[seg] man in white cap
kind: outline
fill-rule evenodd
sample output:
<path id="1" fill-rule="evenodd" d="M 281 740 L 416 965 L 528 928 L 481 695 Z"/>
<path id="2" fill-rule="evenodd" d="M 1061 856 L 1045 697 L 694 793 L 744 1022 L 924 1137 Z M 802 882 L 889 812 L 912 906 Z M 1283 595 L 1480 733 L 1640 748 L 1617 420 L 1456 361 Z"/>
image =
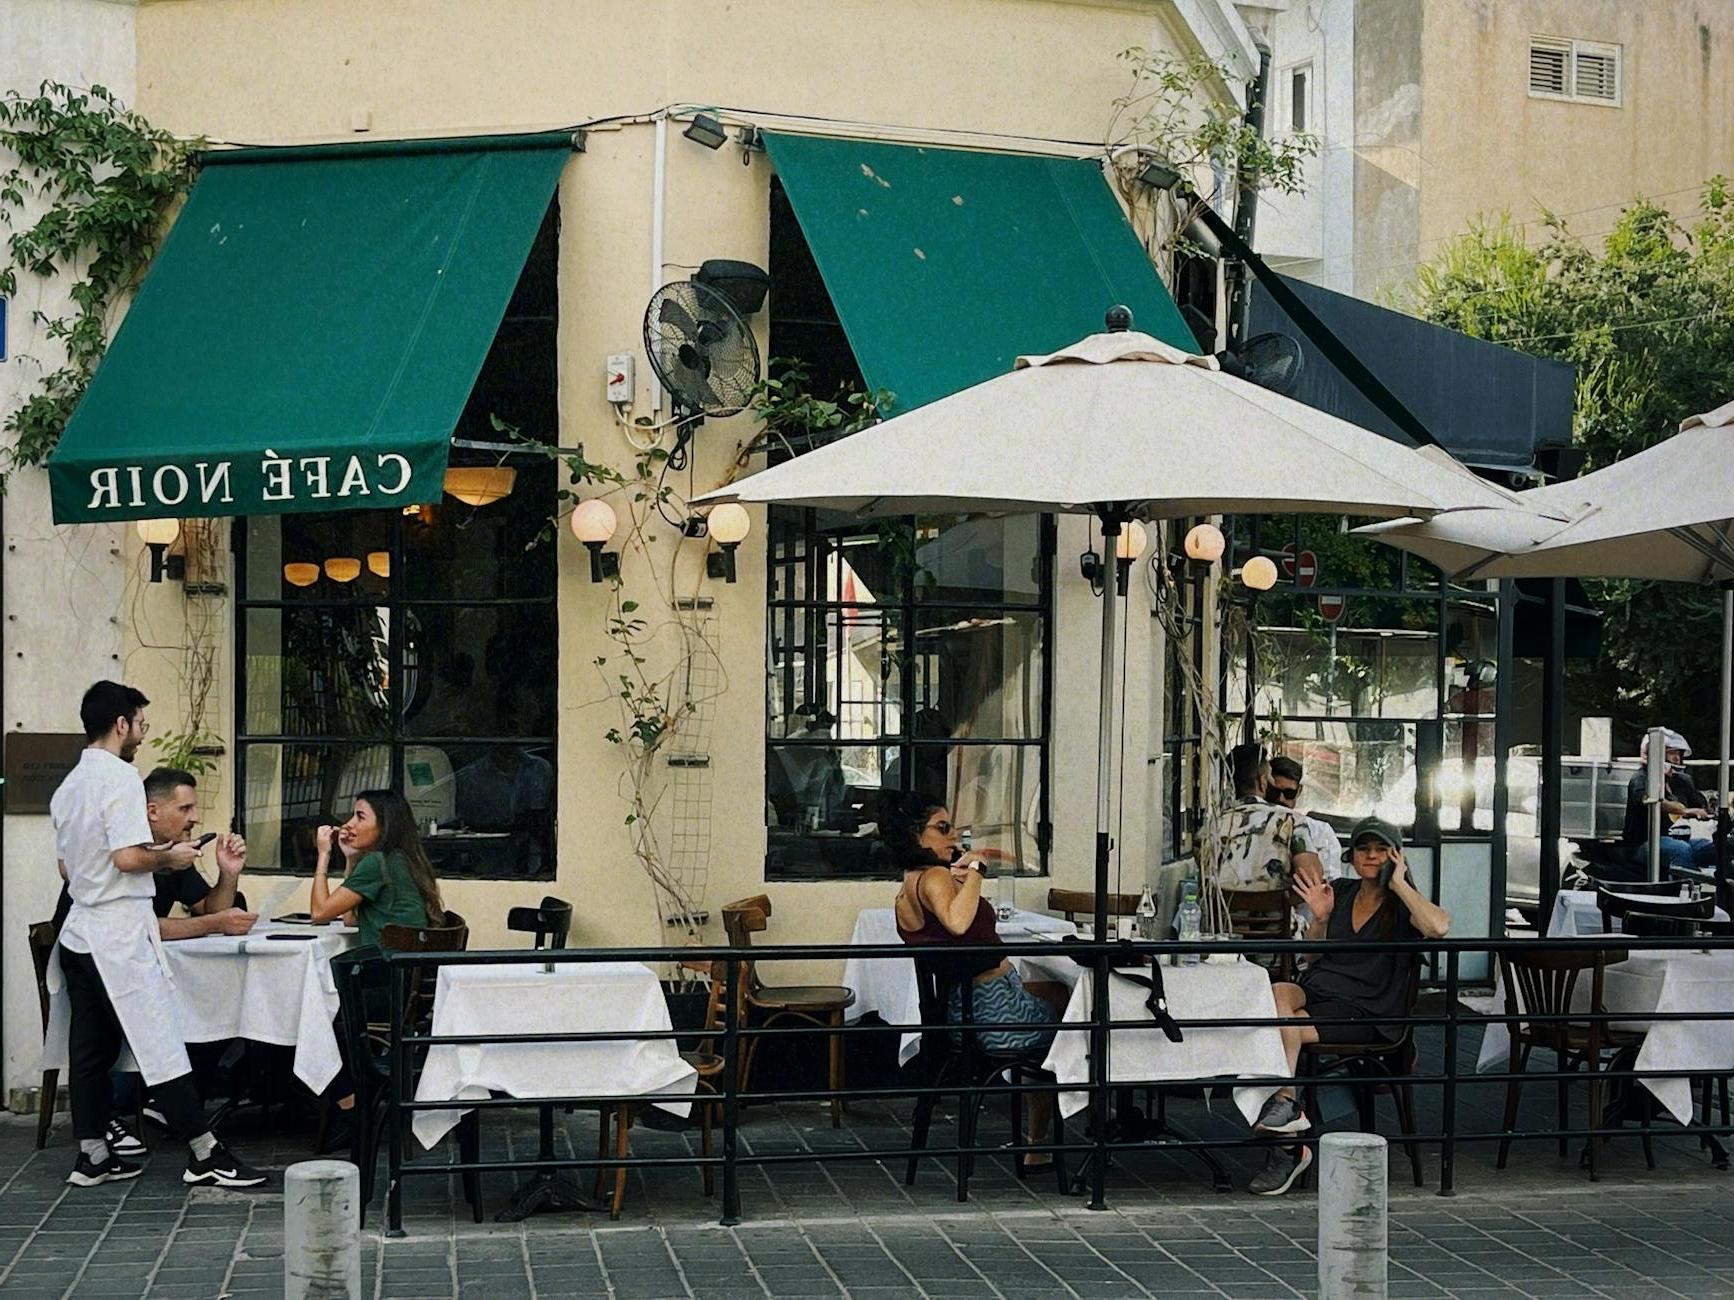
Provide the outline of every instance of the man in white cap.
<path id="1" fill-rule="evenodd" d="M 1666 766 L 1665 791 L 1662 803 L 1664 834 L 1659 848 L 1662 867 L 1684 866 L 1709 867 L 1716 863 L 1715 843 L 1709 839 L 1680 840 L 1666 835 L 1667 824 L 1694 811 L 1708 817 L 1708 801 L 1698 790 L 1683 766 L 1684 760 L 1693 750 L 1682 734 L 1663 727 Z M 1647 862 L 1649 835 L 1649 812 L 1646 800 L 1649 733 L 1646 732 L 1640 746 L 1640 760 L 1645 765 L 1629 780 L 1622 843 L 1634 861 Z"/>

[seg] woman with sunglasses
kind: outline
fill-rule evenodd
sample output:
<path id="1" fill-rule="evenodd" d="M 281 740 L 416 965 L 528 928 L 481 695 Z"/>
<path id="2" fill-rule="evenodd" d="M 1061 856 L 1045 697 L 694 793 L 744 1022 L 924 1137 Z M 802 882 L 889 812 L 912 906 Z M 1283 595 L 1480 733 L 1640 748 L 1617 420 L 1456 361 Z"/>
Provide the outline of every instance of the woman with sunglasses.
<path id="1" fill-rule="evenodd" d="M 899 939 L 912 946 L 926 948 L 969 945 L 1000 945 L 993 906 L 983 897 L 983 856 L 962 851 L 959 829 L 945 806 L 916 792 L 907 792 L 894 798 L 881 815 L 880 835 L 904 877 L 894 905 Z M 941 981 L 947 988 L 947 1019 L 954 1023 L 962 1022 L 964 986 L 970 986 L 972 1023 L 1000 1027 L 979 1032 L 976 1046 L 987 1051 L 1040 1058 L 1052 1040 L 1056 1029 L 1034 1027 L 1059 1021 L 1070 991 L 1058 983 L 1034 982 L 1027 988 L 1011 962 L 992 953 L 935 955 Z M 1047 1141 L 1053 1117 L 1053 1096 L 1045 1094 L 1027 1096 L 1030 1139 L 1037 1144 Z M 1052 1163 L 1050 1156 L 1029 1156 L 1024 1162 L 1031 1167 Z"/>

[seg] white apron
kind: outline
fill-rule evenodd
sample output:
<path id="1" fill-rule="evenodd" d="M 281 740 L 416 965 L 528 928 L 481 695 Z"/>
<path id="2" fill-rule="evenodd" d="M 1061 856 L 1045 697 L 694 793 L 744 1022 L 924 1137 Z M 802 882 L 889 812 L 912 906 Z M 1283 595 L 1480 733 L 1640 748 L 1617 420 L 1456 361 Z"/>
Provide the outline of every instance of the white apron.
<path id="1" fill-rule="evenodd" d="M 136 1065 L 147 1085 L 153 1086 L 190 1073 L 191 1066 L 179 1028 L 172 981 L 161 946 L 159 925 L 149 897 L 115 899 L 91 907 L 75 902 L 65 923 L 87 943 Z M 60 947 L 57 943 L 50 964 L 47 983 L 57 1005 L 51 1020 L 45 1064 L 65 1050 L 60 1008 L 65 1008 L 68 1029 L 70 1011 L 60 967 Z"/>

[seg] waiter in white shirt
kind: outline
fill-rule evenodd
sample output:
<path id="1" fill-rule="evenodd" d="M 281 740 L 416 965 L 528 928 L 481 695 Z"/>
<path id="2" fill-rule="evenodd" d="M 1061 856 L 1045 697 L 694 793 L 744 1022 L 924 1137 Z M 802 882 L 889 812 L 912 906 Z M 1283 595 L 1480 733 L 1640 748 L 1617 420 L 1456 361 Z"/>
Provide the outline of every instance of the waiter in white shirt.
<path id="1" fill-rule="evenodd" d="M 50 801 L 57 851 L 73 902 L 60 934 L 51 979 L 63 980 L 70 1009 L 69 1082 L 74 1132 L 81 1149 L 68 1183 L 82 1188 L 136 1177 L 142 1170 L 109 1149 L 105 1138 L 112 1112 L 111 1075 L 124 1038 L 174 1137 L 188 1143 L 190 1156 L 182 1179 L 186 1184 L 244 1188 L 263 1185 L 267 1177 L 242 1163 L 218 1141 L 206 1123 L 179 1028 L 154 909 L 154 872 L 189 867 L 201 853 L 196 843 L 153 846 L 142 780 L 130 763 L 149 727 L 142 714 L 149 701 L 136 688 L 101 680 L 85 692 L 80 713 L 89 745 Z"/>

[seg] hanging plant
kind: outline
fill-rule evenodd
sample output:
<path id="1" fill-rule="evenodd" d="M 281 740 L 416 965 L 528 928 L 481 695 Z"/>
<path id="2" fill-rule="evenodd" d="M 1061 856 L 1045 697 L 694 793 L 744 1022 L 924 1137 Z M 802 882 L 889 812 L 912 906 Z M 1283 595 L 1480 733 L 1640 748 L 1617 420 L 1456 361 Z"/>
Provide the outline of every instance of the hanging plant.
<path id="1" fill-rule="evenodd" d="M 8 261 L 0 273 L 0 294 L 16 297 L 20 273 L 46 279 L 70 277 L 69 309 L 59 315 L 35 308 L 30 319 L 64 352 L 60 363 L 45 372 L 2 427 L 12 440 L 0 453 L 0 488 L 13 469 L 43 464 L 57 442 L 105 350 L 112 311 L 136 285 L 157 248 L 169 210 L 188 191 L 194 178 L 193 155 L 201 142 L 182 142 L 125 107 L 103 86 L 80 90 L 45 81 L 33 96 L 14 91 L 0 97 L 0 145 L 12 155 L 12 165 L 0 175 L 0 222 L 9 232 L 3 242 Z"/>

